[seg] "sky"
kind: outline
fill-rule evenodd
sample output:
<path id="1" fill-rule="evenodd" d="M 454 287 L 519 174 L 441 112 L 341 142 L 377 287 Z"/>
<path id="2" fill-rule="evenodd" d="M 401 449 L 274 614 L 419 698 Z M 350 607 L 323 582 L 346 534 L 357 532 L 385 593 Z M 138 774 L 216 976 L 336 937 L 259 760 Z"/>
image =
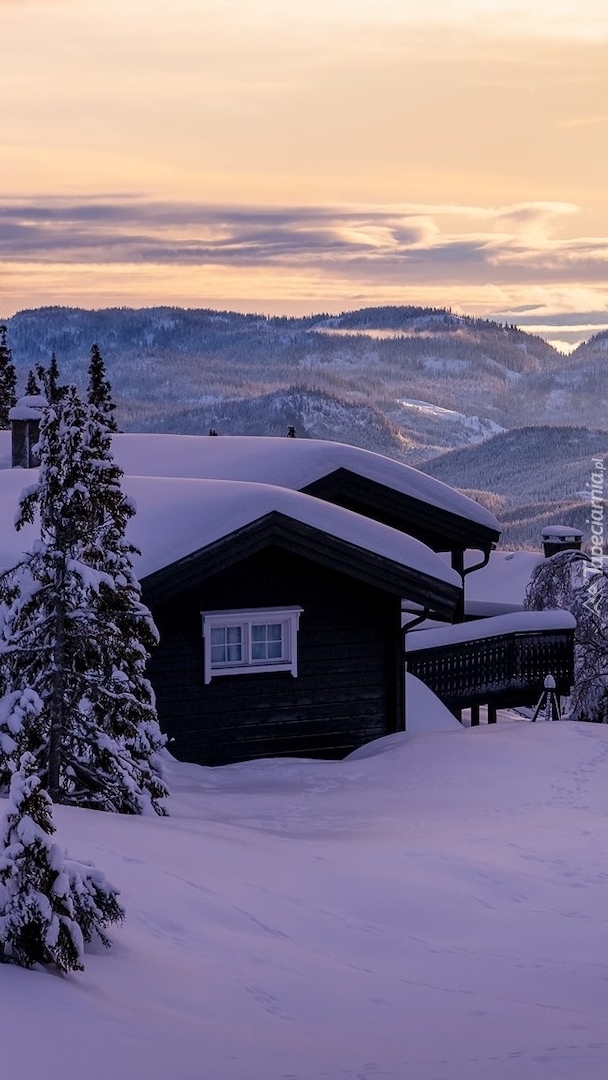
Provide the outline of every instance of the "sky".
<path id="1" fill-rule="evenodd" d="M 0 0 L 0 314 L 48 304 L 76 304 L 86 307 L 169 304 L 297 314 L 387 303 L 426 304 L 497 317 L 534 329 L 566 348 L 608 324 L 608 10 L 605 0 L 447 0 L 140 0 Z"/>

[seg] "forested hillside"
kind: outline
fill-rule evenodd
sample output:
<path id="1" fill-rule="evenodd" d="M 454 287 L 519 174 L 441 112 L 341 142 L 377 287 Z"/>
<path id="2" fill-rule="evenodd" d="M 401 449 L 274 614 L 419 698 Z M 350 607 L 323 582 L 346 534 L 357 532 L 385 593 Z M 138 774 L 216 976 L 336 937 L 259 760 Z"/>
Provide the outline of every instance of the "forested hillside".
<path id="1" fill-rule="evenodd" d="M 179 430 L 179 417 L 187 414 L 189 423 L 206 429 L 220 403 L 250 400 L 294 387 L 327 395 L 334 401 L 372 406 L 401 430 L 413 451 L 419 443 L 427 455 L 480 438 L 478 418 L 485 422 L 482 432 L 522 421 L 520 383 L 552 369 L 560 360 L 559 354 L 541 339 L 509 327 L 454 315 L 448 311 L 408 307 L 367 309 L 334 317 L 274 318 L 213 311 L 170 308 L 89 310 L 50 308 L 21 312 L 9 321 L 9 337 L 15 363 L 23 378 L 30 366 L 47 360 L 55 350 L 63 376 L 82 384 L 90 345 L 98 342 L 117 398 L 119 421 L 125 429 L 136 430 L 144 424 Z M 437 429 L 436 418 L 419 410 L 405 410 L 398 402 L 427 402 L 458 414 L 451 422 Z M 232 405 L 228 430 L 237 431 L 242 418 Z"/>
<path id="2" fill-rule="evenodd" d="M 508 325 L 457 315 L 446 309 L 389 306 L 362 309 L 333 316 L 321 313 L 304 318 L 275 317 L 173 307 L 91 310 L 55 307 L 20 312 L 8 321 L 8 337 L 22 390 L 29 369 L 56 353 L 62 378 L 84 388 L 91 344 L 99 344 L 116 399 L 118 424 L 121 430 L 229 434 L 285 434 L 292 425 L 299 437 L 326 438 L 349 442 L 425 467 L 435 475 L 490 502 L 506 526 L 508 541 L 536 543 L 539 529 L 557 516 L 568 523 L 584 525 L 586 510 L 584 490 L 591 453 L 608 452 L 605 386 L 608 333 L 602 332 L 565 357 L 540 338 Z"/>
<path id="3" fill-rule="evenodd" d="M 540 544 L 541 529 L 552 523 L 565 524 L 580 528 L 585 538 L 590 536 L 590 486 L 593 461 L 600 457 L 608 464 L 608 431 L 578 427 L 540 426 L 513 429 L 498 435 L 477 446 L 451 452 L 425 463 L 422 468 L 438 479 L 463 490 L 494 511 L 504 526 L 502 545 Z"/>

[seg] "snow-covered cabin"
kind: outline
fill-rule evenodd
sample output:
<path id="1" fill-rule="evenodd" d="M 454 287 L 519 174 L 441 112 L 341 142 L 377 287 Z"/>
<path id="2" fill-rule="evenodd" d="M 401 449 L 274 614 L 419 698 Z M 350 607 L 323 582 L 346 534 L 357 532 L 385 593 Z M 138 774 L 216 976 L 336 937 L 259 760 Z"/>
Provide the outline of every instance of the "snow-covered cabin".
<path id="1" fill-rule="evenodd" d="M 270 755 L 341 756 L 369 740 L 404 728 L 401 616 L 403 599 L 450 620 L 460 595 L 460 578 L 433 551 L 399 531 L 303 493 L 271 485 L 221 480 L 125 477 L 125 486 L 139 506 L 132 536 L 144 552 L 136 567 L 161 636 L 150 667 L 162 728 L 169 734 L 176 757 L 212 764 Z"/>
<path id="2" fill-rule="evenodd" d="M 336 443 L 294 439 L 123 434 L 113 437 L 114 453 L 125 474 L 124 487 L 137 505 L 130 536 L 142 552 L 135 567 L 160 631 L 160 644 L 151 661 L 150 674 L 156 693 L 160 720 L 176 756 L 210 765 L 268 755 L 342 756 L 361 744 L 405 727 L 403 609 L 450 623 L 462 612 L 462 571 L 466 558 L 486 562 L 501 530 L 490 512 L 444 484 L 412 468 L 370 452 Z M 28 474 L 10 469 L 0 472 L 0 497 L 8 512 L 0 531 L 0 566 L 10 566 L 29 543 L 26 530 L 17 535 L 10 524 Z"/>

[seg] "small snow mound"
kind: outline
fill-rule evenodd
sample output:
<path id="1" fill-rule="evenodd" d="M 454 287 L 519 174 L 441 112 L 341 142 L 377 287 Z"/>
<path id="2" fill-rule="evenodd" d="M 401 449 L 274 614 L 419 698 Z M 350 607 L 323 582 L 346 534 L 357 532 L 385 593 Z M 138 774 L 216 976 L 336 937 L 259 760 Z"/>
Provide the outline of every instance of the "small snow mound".
<path id="1" fill-rule="evenodd" d="M 409 740 L 409 736 L 429 733 L 463 731 L 462 725 L 428 687 L 415 676 L 408 674 L 406 678 L 406 731 L 394 733 L 368 743 L 351 753 L 345 760 L 349 761 L 370 758 L 400 750 Z"/>
<path id="2" fill-rule="evenodd" d="M 432 691 L 423 682 L 413 675 L 408 674 L 406 678 L 406 726 L 407 732 L 416 734 L 431 732 L 462 730 L 462 726 L 456 718 Z"/>

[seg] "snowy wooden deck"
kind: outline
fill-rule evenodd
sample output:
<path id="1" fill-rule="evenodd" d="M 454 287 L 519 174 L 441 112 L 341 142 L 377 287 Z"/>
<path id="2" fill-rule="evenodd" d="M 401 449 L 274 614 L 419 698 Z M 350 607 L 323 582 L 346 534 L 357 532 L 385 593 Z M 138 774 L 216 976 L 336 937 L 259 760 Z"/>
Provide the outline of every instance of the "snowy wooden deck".
<path id="1" fill-rule="evenodd" d="M 566 612 L 526 612 L 513 616 L 502 616 L 438 630 L 424 631 L 408 635 L 406 651 L 407 670 L 423 681 L 459 719 L 462 709 L 471 709 L 471 725 L 479 723 L 479 706 L 487 706 L 489 723 L 496 722 L 496 709 L 523 706 L 534 707 L 542 692 L 545 678 L 549 673 L 554 677 L 558 695 L 567 696 L 571 690 L 574 674 L 574 619 Z"/>

